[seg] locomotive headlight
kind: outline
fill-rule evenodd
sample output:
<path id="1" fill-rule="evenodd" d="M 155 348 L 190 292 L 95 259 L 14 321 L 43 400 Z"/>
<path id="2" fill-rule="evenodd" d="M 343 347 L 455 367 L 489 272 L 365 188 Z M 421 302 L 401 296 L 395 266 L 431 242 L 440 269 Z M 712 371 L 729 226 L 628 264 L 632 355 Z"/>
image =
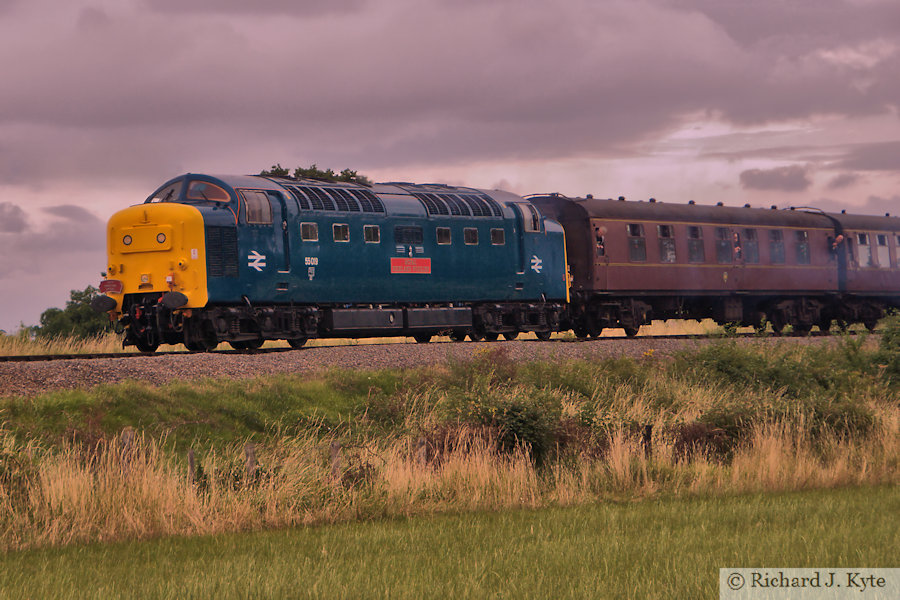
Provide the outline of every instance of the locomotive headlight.
<path id="1" fill-rule="evenodd" d="M 156 238 L 159 244 L 163 244 L 166 240 L 166 235 L 163 233 L 159 233 Z"/>
<path id="2" fill-rule="evenodd" d="M 141 283 L 145 284 L 150 282 L 150 275 L 148 274 L 141 274 L 141 278 L 140 276 Z"/>
<path id="3" fill-rule="evenodd" d="M 123 244 L 127 246 L 131 244 L 133 240 L 131 235 L 125 235 L 122 240 Z"/>

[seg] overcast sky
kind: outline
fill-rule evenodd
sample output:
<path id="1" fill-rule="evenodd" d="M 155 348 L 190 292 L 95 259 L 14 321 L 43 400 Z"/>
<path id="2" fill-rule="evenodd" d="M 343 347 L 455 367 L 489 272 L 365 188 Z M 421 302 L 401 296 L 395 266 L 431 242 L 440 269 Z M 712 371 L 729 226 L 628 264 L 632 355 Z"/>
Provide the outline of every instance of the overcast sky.
<path id="1" fill-rule="evenodd" d="M 161 182 L 182 172 L 255 173 L 274 164 L 356 169 L 372 179 L 446 183 L 505 189 L 522 194 L 544 192 L 685 202 L 819 207 L 877 214 L 900 213 L 900 1 L 879 0 L 453 0 L 0 0 L 0 329 L 15 331 L 20 323 L 35 324 L 44 308 L 64 305 L 70 290 L 98 284 L 105 265 L 104 222 L 113 211 L 144 200 Z"/>

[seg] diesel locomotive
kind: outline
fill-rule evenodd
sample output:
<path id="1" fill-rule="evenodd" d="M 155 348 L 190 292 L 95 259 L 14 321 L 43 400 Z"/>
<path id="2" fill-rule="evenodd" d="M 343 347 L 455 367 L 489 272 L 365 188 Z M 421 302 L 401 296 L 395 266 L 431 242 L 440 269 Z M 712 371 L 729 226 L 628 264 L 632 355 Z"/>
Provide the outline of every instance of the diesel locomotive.
<path id="1" fill-rule="evenodd" d="M 559 329 L 566 310 L 568 288 L 563 230 L 559 224 L 542 216 L 530 202 L 510 193 L 449 186 L 394 183 L 370 186 L 302 179 L 186 174 L 165 183 L 143 203 L 115 213 L 108 222 L 108 267 L 94 308 L 110 313 L 125 329 L 124 343 L 151 353 L 161 344 L 183 343 L 189 350 L 209 350 L 225 340 L 238 349 L 257 348 L 267 339 L 284 339 L 297 348 L 313 337 L 413 336 L 419 343 L 442 331 L 459 341 L 466 337 L 491 340 L 529 330 L 544 339 Z"/>
<path id="2" fill-rule="evenodd" d="M 115 213 L 107 223 L 108 267 L 93 307 L 118 321 L 125 330 L 124 343 L 152 353 L 161 343 L 182 344 L 194 351 L 210 350 L 225 340 L 237 349 L 255 349 L 268 339 L 284 339 L 295 348 L 316 337 L 410 336 L 422 343 L 443 332 L 456 341 L 509 339 L 525 331 L 547 340 L 552 332 L 573 330 L 578 337 L 598 336 L 604 328 L 622 328 L 630 337 L 652 319 L 705 319 L 781 330 L 788 325 L 800 333 L 859 322 L 872 329 L 887 309 L 900 307 L 900 222 L 898 218 L 825 213 L 814 209 L 785 210 L 571 197 L 555 194 L 521 197 L 507 192 L 432 184 L 390 183 L 370 185 L 263 176 L 218 176 L 186 174 L 166 182 L 143 203 Z"/>

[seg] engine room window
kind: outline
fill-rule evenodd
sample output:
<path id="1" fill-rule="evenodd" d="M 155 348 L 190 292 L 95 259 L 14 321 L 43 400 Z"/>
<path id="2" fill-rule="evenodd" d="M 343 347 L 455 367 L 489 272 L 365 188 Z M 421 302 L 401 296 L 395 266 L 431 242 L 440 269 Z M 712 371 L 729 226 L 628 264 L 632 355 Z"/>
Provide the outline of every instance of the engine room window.
<path id="1" fill-rule="evenodd" d="M 703 242 L 702 229 L 700 226 L 687 226 L 688 242 L 688 258 L 690 263 L 705 263 L 705 250 Z"/>
<path id="2" fill-rule="evenodd" d="M 335 242 L 349 242 L 349 224 L 333 224 L 333 238 Z"/>
<path id="3" fill-rule="evenodd" d="M 450 228 L 446 227 L 436 227 L 436 237 L 438 245 L 447 245 L 451 244 L 451 232 Z"/>
<path id="4" fill-rule="evenodd" d="M 396 244 L 409 245 L 422 245 L 424 238 L 422 227 L 414 226 L 396 226 L 394 230 L 394 238 Z"/>
<path id="5" fill-rule="evenodd" d="M 246 190 L 242 190 L 241 194 L 244 199 L 246 206 L 246 219 L 249 224 L 271 224 L 273 220 L 271 203 L 267 194 L 261 191 Z"/>
<path id="6" fill-rule="evenodd" d="M 755 229 L 744 229 L 743 231 L 742 250 L 745 263 L 752 264 L 757 264 L 760 262 L 759 255 L 759 246 L 757 230 Z"/>
<path id="7" fill-rule="evenodd" d="M 317 223 L 301 223 L 301 239 L 304 241 L 318 241 L 318 227 Z"/>
<path id="8" fill-rule="evenodd" d="M 644 229 L 642 224 L 628 224 L 627 227 L 629 254 L 629 258 L 631 262 L 646 262 L 646 241 L 644 235 Z"/>
<path id="9" fill-rule="evenodd" d="M 211 202 L 229 202 L 231 198 L 227 192 L 222 188 L 213 184 L 201 181 L 192 181 L 189 185 L 186 196 L 187 200 L 199 200 Z"/>
<path id="10" fill-rule="evenodd" d="M 676 252 L 673 228 L 671 225 L 657 225 L 658 232 L 659 244 L 660 262 L 667 263 L 676 263 Z"/>
<path id="11" fill-rule="evenodd" d="M 809 239 L 807 231 L 796 231 L 796 237 L 797 245 L 796 249 L 797 255 L 797 264 L 810 264 L 810 258 Z"/>
<path id="12" fill-rule="evenodd" d="M 732 236 L 729 228 L 725 227 L 715 227 L 716 249 L 716 259 L 718 264 L 731 264 L 733 261 L 734 249 Z"/>
<path id="13" fill-rule="evenodd" d="M 769 240 L 770 260 L 772 264 L 785 264 L 785 256 L 783 236 L 783 232 L 780 230 L 769 230 Z"/>
<path id="14" fill-rule="evenodd" d="M 152 203 L 175 201 L 178 197 L 183 181 L 179 181 L 161 189 L 152 196 L 148 201 Z"/>
<path id="15" fill-rule="evenodd" d="M 478 245 L 478 230 L 475 228 L 464 228 L 464 243 L 467 245 Z"/>
<path id="16" fill-rule="evenodd" d="M 498 228 L 491 228 L 491 245 L 505 245 L 505 230 Z"/>
<path id="17" fill-rule="evenodd" d="M 380 243 L 380 227 L 376 225 L 364 225 L 364 237 L 365 243 Z"/>

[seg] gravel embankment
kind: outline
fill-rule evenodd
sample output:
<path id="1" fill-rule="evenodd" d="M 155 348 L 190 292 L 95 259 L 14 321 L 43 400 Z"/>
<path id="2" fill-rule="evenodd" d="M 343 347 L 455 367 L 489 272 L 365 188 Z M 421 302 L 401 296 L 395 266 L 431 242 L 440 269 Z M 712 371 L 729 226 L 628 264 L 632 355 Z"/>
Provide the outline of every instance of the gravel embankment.
<path id="1" fill-rule="evenodd" d="M 249 378 L 269 374 L 310 373 L 330 368 L 371 369 L 424 366 L 444 363 L 450 360 L 470 360 L 478 351 L 503 348 L 514 361 L 582 359 L 621 356 L 639 357 L 651 349 L 656 357 L 710 342 L 709 340 L 638 337 L 634 339 L 607 338 L 594 341 L 578 342 L 556 340 L 548 342 L 526 341 L 475 343 L 396 344 L 318 347 L 292 351 L 256 354 L 194 354 L 149 356 L 109 359 L 75 359 L 40 362 L 0 363 L 0 396 L 32 396 L 49 390 L 85 388 L 128 380 L 137 380 L 155 384 L 203 378 Z M 829 338 L 745 339 L 749 343 L 765 344 L 780 343 L 827 343 Z"/>

